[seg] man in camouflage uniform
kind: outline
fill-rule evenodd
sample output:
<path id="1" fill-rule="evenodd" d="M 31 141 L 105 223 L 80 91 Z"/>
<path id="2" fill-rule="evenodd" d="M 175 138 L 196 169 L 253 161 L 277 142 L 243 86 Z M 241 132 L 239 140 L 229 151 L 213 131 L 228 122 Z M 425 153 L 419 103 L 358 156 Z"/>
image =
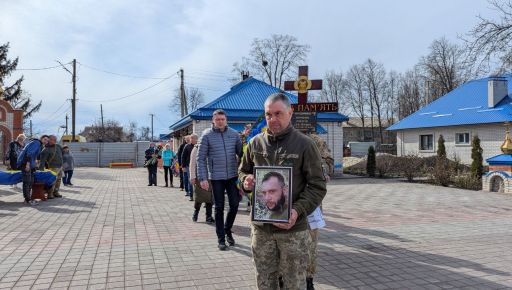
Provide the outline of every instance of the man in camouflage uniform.
<path id="1" fill-rule="evenodd" d="M 313 212 L 320 204 L 326 193 L 326 181 L 322 172 L 321 157 L 318 149 L 313 140 L 295 129 L 291 124 L 291 118 L 293 114 L 290 102 L 287 96 L 281 93 L 277 93 L 268 97 L 265 103 L 265 116 L 268 126 L 267 132 L 258 134 L 251 140 L 243 157 L 239 169 L 239 177 L 244 190 L 248 192 L 254 189 L 255 178 L 253 172 L 255 166 L 283 166 L 292 167 L 293 178 L 289 196 L 292 203 L 288 223 L 253 223 L 251 227 L 252 241 L 251 245 L 258 289 L 267 289 L 272 290 L 279 289 L 278 282 L 278 275 L 283 275 L 283 289 L 305 289 L 307 265 L 309 261 L 309 252 L 304 250 L 308 248 L 311 238 L 308 231 L 307 216 Z"/>
<path id="2" fill-rule="evenodd" d="M 327 182 L 330 181 L 332 175 L 334 170 L 334 160 L 332 156 L 331 152 L 327 144 L 324 139 L 319 136 L 315 134 L 308 135 L 312 138 L 320 152 L 322 159 L 322 168 Z M 313 279 L 314 275 L 316 272 L 316 261 L 318 252 L 317 249 L 318 243 L 319 229 L 309 230 L 311 238 L 311 242 L 309 246 L 310 259 L 308 264 L 307 271 L 307 276 L 306 280 L 307 286 L 307 290 L 314 290 Z"/>

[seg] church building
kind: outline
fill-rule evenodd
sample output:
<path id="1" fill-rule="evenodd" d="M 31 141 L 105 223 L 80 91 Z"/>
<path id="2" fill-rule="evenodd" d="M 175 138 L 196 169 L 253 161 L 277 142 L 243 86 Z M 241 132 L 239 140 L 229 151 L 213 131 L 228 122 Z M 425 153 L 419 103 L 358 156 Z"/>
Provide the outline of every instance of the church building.
<path id="1" fill-rule="evenodd" d="M 222 109 L 226 112 L 228 120 L 228 126 L 241 133 L 245 128 L 245 124 L 253 124 L 264 115 L 264 103 L 267 97 L 274 93 L 281 92 L 281 90 L 253 77 L 249 77 L 234 86 L 226 93 L 211 102 L 192 112 L 170 126 L 174 149 L 176 150 L 182 142 L 184 136 L 194 133 L 200 135 L 206 128 L 210 128 L 212 124 L 211 120 L 213 112 L 217 109 Z M 335 162 L 335 173 L 342 174 L 343 150 L 343 132 L 342 123 L 348 120 L 348 117 L 336 112 L 318 112 L 317 119 L 316 132 L 326 141 L 333 155 Z M 290 99 L 292 103 L 296 104 L 298 100 L 296 95 L 284 92 Z"/>

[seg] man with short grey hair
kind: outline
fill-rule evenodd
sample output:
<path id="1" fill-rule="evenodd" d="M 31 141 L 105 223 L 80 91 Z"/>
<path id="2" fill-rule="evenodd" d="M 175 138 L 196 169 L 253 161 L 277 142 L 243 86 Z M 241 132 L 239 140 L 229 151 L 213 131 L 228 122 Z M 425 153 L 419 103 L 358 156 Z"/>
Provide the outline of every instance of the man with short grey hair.
<path id="1" fill-rule="evenodd" d="M 290 217 L 287 223 L 252 223 L 252 251 L 258 289 L 279 289 L 278 276 L 282 274 L 285 289 L 306 289 L 306 274 L 309 257 L 308 247 L 311 239 L 308 229 L 307 216 L 313 212 L 321 203 L 326 193 L 326 180 L 323 174 L 320 153 L 313 140 L 293 127 L 291 123 L 293 112 L 288 97 L 282 93 L 277 93 L 268 97 L 264 105 L 268 130 L 255 136 L 248 145 L 239 168 L 239 177 L 244 190 L 248 192 L 254 190 L 255 180 L 253 173 L 255 166 L 275 166 L 292 167 L 292 186 L 289 190 L 289 197 L 291 201 Z"/>
<path id="2" fill-rule="evenodd" d="M 209 186 L 208 180 L 211 180 L 212 190 L 214 195 L 216 231 L 218 239 L 218 248 L 221 250 L 227 250 L 226 239 L 230 246 L 236 245 L 231 230 L 235 220 L 240 200 L 239 191 L 237 187 L 237 173 L 238 161 L 242 154 L 242 143 L 238 132 L 228 127 L 226 113 L 221 109 L 213 111 L 212 124 L 212 128 L 205 130 L 202 135 L 198 149 L 197 165 L 198 175 L 197 177 L 203 189 L 208 190 Z M 225 200 L 224 193 L 227 193 L 229 204 L 229 210 L 224 222 L 224 206 Z"/>

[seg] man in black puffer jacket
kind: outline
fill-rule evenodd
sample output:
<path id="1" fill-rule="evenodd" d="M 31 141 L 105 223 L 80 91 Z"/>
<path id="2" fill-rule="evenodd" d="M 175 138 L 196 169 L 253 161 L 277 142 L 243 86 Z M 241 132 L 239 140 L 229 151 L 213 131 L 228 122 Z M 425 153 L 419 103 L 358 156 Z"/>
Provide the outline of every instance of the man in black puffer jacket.
<path id="1" fill-rule="evenodd" d="M 197 177 L 203 189 L 208 190 L 209 186 L 208 180 L 211 180 L 215 203 L 215 211 L 216 231 L 218 238 L 218 246 L 220 250 L 226 250 L 226 238 L 230 246 L 234 246 L 235 242 L 231 230 L 237 214 L 240 198 L 237 186 L 238 163 L 242 156 L 242 144 L 239 133 L 227 126 L 227 117 L 225 113 L 221 108 L 213 112 L 213 126 L 203 132 L 198 149 L 197 166 L 198 175 Z M 224 223 L 224 192 L 227 193 L 229 204 L 229 211 Z"/>

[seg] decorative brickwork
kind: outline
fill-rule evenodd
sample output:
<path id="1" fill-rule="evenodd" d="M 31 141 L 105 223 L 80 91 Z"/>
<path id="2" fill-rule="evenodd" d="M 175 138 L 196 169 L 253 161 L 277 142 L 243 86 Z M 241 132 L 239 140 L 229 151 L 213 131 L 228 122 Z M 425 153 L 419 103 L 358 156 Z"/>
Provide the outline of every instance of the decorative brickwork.
<path id="1" fill-rule="evenodd" d="M 20 134 L 23 133 L 23 111 L 18 109 L 13 109 L 9 102 L 4 100 L 0 100 L 0 130 L 2 134 L 0 144 L 0 154 L 3 160 L 9 143 Z"/>

